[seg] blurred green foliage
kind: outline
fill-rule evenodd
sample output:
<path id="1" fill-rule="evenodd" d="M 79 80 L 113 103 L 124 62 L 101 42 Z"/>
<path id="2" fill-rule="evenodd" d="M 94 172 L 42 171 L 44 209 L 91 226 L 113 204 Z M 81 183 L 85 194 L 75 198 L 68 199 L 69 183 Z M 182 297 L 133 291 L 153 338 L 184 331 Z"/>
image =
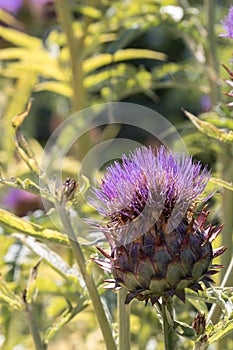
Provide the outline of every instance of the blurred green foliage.
<path id="1" fill-rule="evenodd" d="M 231 110 L 225 106 L 228 100 L 222 93 L 229 90 L 222 80 L 228 75 L 220 66 L 221 61 L 228 65 L 232 54 L 232 43 L 217 36 L 221 31 L 220 21 L 228 10 L 229 1 L 146 0 L 116 1 L 105 0 L 89 1 L 57 1 L 54 5 L 56 18 L 34 21 L 38 14 L 28 14 L 26 5 L 17 18 L 0 9 L 0 76 L 1 126 L 0 156 L 2 170 L 2 199 L 7 192 L 7 185 L 37 194 L 40 190 L 35 167 L 40 160 L 45 142 L 59 123 L 73 112 L 98 103 L 114 101 L 127 101 L 146 105 L 166 116 L 177 128 L 194 158 L 209 164 L 213 171 L 212 183 L 217 184 L 218 194 L 213 205 L 215 212 L 211 217 L 216 223 L 225 222 L 225 229 L 222 243 L 229 246 L 224 263 L 227 269 L 232 255 L 233 201 L 232 190 L 233 158 L 232 141 L 233 123 Z M 26 220 L 20 218 L 0 208 L 1 243 L 0 260 L 1 271 L 0 292 L 1 308 L 0 321 L 0 347 L 5 350 L 35 348 L 26 319 L 32 312 L 45 344 L 50 344 L 48 349 L 103 349 L 104 345 L 87 291 L 75 263 L 67 238 L 52 225 L 41 210 L 27 213 Z M 160 323 L 153 309 L 133 301 L 131 313 L 131 330 L 132 350 L 163 349 L 163 339 Z M 94 248 L 86 245 L 85 239 L 81 244 L 85 256 L 110 315 L 115 334 L 117 334 L 116 295 L 103 289 L 103 279 L 107 277 L 90 259 L 96 253 Z M 215 295 L 212 300 L 188 295 L 186 307 L 176 299 L 177 317 L 178 321 L 191 325 L 196 312 L 207 312 L 217 300 Z M 29 147 L 12 127 L 12 118 L 22 112 L 31 97 L 35 98 L 25 125 Z M 66 173 L 72 177 L 74 165 L 78 166 L 78 159 L 73 152 L 67 161 Z M 233 345 L 232 332 L 222 342 L 210 349 L 231 349 Z M 210 343 L 221 337 L 224 331 L 222 324 L 220 329 L 209 329 Z M 178 349 L 192 349 L 193 340 L 181 337 L 178 345 Z M 229 294 L 220 289 L 226 304 L 232 303 L 232 279 L 228 284 Z M 225 317 L 226 334 L 232 330 L 232 314 Z M 53 202 L 52 194 L 41 191 L 42 196 Z M 33 309 L 28 313 L 25 306 L 25 289 L 26 293 L 26 303 Z M 82 207 L 85 217 L 91 208 Z M 216 323 L 221 315 L 219 308 L 215 319 Z M 191 123 L 180 108 L 185 109 Z M 90 136 L 88 142 L 93 142 Z"/>

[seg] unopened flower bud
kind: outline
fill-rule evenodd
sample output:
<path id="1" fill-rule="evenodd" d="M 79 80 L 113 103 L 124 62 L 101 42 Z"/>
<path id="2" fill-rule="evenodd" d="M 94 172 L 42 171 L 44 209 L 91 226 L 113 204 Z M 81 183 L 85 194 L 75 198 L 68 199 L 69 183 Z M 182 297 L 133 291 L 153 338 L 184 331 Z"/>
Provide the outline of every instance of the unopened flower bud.
<path id="1" fill-rule="evenodd" d="M 64 200 L 68 201 L 73 199 L 74 196 L 78 185 L 76 181 L 76 180 L 68 178 L 67 178 L 63 184 L 62 189 L 62 201 Z"/>
<path id="2" fill-rule="evenodd" d="M 205 331 L 206 323 L 205 314 L 199 313 L 198 313 L 194 319 L 192 325 L 192 326 L 196 332 L 197 335 L 200 335 L 204 333 Z"/>

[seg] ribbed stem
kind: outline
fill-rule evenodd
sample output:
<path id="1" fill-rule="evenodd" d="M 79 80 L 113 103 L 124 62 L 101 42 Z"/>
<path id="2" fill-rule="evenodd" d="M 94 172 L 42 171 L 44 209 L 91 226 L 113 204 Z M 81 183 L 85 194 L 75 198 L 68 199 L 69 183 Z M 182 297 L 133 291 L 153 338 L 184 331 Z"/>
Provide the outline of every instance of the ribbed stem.
<path id="1" fill-rule="evenodd" d="M 57 204 L 56 208 L 58 212 L 64 228 L 67 235 L 77 263 L 82 276 L 86 284 L 87 289 L 91 298 L 95 312 L 97 318 L 104 338 L 105 344 L 107 350 L 116 350 L 116 346 L 113 338 L 111 328 L 108 321 L 99 295 L 95 284 L 92 275 L 87 272 L 86 267 L 86 262 L 80 246 L 78 242 L 74 231 L 69 218 L 66 212 L 65 205 Z"/>
<path id="2" fill-rule="evenodd" d="M 118 316 L 119 342 L 118 349 L 121 350 L 130 350 L 130 305 L 126 305 L 125 302 L 127 291 L 123 289 L 118 290 Z"/>
<path id="3" fill-rule="evenodd" d="M 173 314 L 172 299 L 169 297 L 165 298 L 164 296 L 162 301 L 161 308 L 161 314 L 163 322 L 164 343 L 164 349 L 167 350 L 174 350 L 175 348 L 175 344 L 177 339 L 173 326 L 173 322 L 174 322 L 173 318 Z"/>

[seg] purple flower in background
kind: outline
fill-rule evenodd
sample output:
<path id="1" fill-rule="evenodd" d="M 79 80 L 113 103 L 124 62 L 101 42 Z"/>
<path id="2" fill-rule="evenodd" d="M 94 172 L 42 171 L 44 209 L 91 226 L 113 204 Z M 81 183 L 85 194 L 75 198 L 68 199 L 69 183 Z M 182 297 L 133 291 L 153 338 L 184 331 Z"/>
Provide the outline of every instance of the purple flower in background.
<path id="1" fill-rule="evenodd" d="M 223 29 L 227 32 L 225 33 L 220 34 L 220 36 L 232 38 L 233 40 L 233 6 L 231 6 L 229 10 L 228 14 L 221 22 L 221 24 L 223 25 Z"/>
<path id="2" fill-rule="evenodd" d="M 206 112 L 211 110 L 212 106 L 210 96 L 205 94 L 206 95 L 202 95 L 200 99 L 200 102 L 201 112 Z"/>
<path id="3" fill-rule="evenodd" d="M 16 15 L 21 7 L 23 3 L 23 0 L 0 0 L 0 9 L 2 9 L 14 15 Z"/>
<path id="4" fill-rule="evenodd" d="M 108 167 L 102 181 L 93 193 L 92 203 L 98 211 L 104 218 L 97 226 L 102 229 L 111 247 L 111 255 L 98 248 L 107 260 L 94 259 L 102 268 L 113 274 L 114 279 L 106 280 L 114 288 L 125 287 L 128 292 L 126 299 L 127 304 L 134 298 L 147 303 L 149 299 L 153 305 L 162 296 L 178 296 L 181 300 L 185 301 L 185 288 L 189 288 L 195 291 L 201 290 L 200 280 L 206 284 L 212 281 L 211 277 L 221 265 L 213 265 L 212 260 L 224 252 L 225 246 L 214 250 L 211 244 L 223 227 L 216 228 L 205 224 L 208 213 L 205 208 L 195 215 L 195 207 L 198 202 L 205 202 L 212 194 L 203 195 L 203 192 L 208 182 L 210 174 L 205 167 L 202 171 L 200 163 L 193 163 L 192 158 L 184 155 L 174 154 L 162 147 L 155 153 L 152 148 L 143 147 L 138 149 L 128 157 L 123 156 L 121 163 L 115 162 L 112 166 Z"/>
<path id="5" fill-rule="evenodd" d="M 13 211 L 16 215 L 21 216 L 25 216 L 28 212 L 33 211 L 42 207 L 42 204 L 40 198 L 36 195 L 16 188 L 12 188 L 3 199 L 3 202 L 4 206 Z"/>

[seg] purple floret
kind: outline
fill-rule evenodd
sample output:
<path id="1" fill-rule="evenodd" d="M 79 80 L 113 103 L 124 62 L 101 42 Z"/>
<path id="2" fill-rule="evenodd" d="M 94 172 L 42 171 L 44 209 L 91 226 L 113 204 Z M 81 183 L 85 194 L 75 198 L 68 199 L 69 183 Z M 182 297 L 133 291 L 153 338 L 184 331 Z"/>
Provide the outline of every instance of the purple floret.
<path id="1" fill-rule="evenodd" d="M 223 29 L 227 32 L 225 33 L 221 33 L 220 36 L 232 38 L 233 40 L 233 6 L 231 6 L 229 10 L 228 14 L 221 22 L 221 24 L 223 25 Z"/>
<path id="2" fill-rule="evenodd" d="M 166 216 L 165 221 L 170 218 L 174 221 L 182 219 L 180 215 L 184 216 L 189 208 L 195 203 L 199 201 L 206 201 L 210 196 L 201 196 L 204 190 L 210 177 L 210 174 L 205 167 L 202 171 L 200 163 L 193 163 L 192 158 L 184 155 L 174 154 L 162 146 L 155 153 L 152 148 L 142 147 L 136 150 L 127 157 L 124 155 L 121 163 L 117 162 L 107 168 L 104 176 L 97 188 L 93 190 L 94 195 L 91 201 L 100 214 L 106 218 L 115 222 L 120 220 L 126 222 L 128 217 L 131 220 L 138 216 L 147 206 L 147 216 L 150 211 L 149 216 L 156 220 L 163 219 L 162 215 Z"/>

